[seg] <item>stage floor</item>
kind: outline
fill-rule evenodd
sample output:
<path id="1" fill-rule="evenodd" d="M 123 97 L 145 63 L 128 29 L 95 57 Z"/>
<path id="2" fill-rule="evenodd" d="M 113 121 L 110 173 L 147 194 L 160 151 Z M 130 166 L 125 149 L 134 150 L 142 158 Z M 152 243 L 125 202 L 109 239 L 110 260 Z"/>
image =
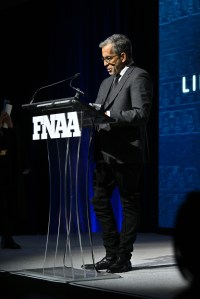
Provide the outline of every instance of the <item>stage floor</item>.
<path id="1" fill-rule="evenodd" d="M 75 294 L 79 295 L 92 296 L 102 294 L 106 297 L 124 297 L 166 299 L 172 299 L 183 289 L 187 286 L 187 282 L 184 280 L 177 267 L 174 257 L 172 237 L 167 235 L 148 233 L 139 233 L 131 261 L 132 263 L 132 271 L 126 273 L 114 274 L 109 274 L 104 271 L 86 271 L 81 268 L 81 265 L 100 260 L 105 254 L 100 234 L 92 234 L 92 247 L 87 235 L 82 236 L 80 251 L 80 241 L 77 235 L 70 237 L 70 243 L 71 253 L 65 251 L 66 242 L 66 238 L 63 234 L 58 240 L 55 236 L 51 236 L 48 241 L 48 245 L 46 248 L 46 236 L 42 235 L 20 236 L 14 236 L 15 241 L 21 245 L 22 249 L 18 250 L 6 249 L 0 249 L 0 286 L 13 294 L 13 298 L 36 299 L 43 298 L 47 299 L 54 298 L 65 298 L 67 293 L 69 298 L 73 298 Z M 74 295 L 69 297 L 69 293 Z"/>

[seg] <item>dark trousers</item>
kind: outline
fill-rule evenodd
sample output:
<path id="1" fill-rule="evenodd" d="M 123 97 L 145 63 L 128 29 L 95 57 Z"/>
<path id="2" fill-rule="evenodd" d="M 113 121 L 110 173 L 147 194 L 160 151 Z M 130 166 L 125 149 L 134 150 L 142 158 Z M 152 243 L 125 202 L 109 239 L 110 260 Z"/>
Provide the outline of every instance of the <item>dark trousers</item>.
<path id="1" fill-rule="evenodd" d="M 100 222 L 102 228 L 103 238 L 103 242 L 107 256 L 124 256 L 127 258 L 131 258 L 131 254 L 140 222 L 141 206 L 141 180 L 143 172 L 143 164 L 139 163 L 125 164 L 108 164 L 102 161 L 96 163 L 96 167 L 94 175 L 94 195 L 92 202 L 96 215 Z M 112 194 L 115 187 L 118 187 L 123 213 L 122 228 L 119 233 L 117 229 L 116 221 L 112 207 L 111 200 Z"/>

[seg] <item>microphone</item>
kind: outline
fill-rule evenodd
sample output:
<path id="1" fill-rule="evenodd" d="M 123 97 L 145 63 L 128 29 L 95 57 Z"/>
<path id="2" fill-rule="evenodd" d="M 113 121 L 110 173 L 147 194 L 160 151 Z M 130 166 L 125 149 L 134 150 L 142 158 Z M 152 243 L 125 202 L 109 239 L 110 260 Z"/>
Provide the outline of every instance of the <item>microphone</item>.
<path id="1" fill-rule="evenodd" d="M 86 96 L 86 94 L 78 88 L 77 88 L 73 86 L 72 85 L 72 81 L 77 77 L 75 77 L 71 79 L 70 83 L 70 87 L 75 90 L 78 95 L 80 94 L 84 96 Z M 79 75 L 80 75 L 80 74 L 79 73 Z"/>
<path id="2" fill-rule="evenodd" d="M 62 83 L 71 79 L 73 80 L 70 81 L 70 85 L 71 83 L 74 79 L 80 75 L 80 73 L 76 73 L 76 74 L 70 77 L 54 83 L 41 87 L 35 91 L 32 97 L 31 98 L 30 104 L 32 104 L 35 99 L 35 97 L 39 91 L 40 91 L 46 88 Z"/>
<path id="3" fill-rule="evenodd" d="M 76 88 L 72 86 L 69 87 L 73 88 L 78 94 L 84 95 L 82 96 L 86 96 L 86 94 L 78 88 Z"/>

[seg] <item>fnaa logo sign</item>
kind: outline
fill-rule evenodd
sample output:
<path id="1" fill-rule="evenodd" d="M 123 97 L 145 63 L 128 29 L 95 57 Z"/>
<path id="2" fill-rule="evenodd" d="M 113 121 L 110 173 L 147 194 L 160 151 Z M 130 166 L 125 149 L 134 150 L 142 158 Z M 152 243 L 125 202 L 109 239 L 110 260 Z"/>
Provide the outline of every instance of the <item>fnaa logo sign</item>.
<path id="1" fill-rule="evenodd" d="M 38 116 L 33 117 L 32 122 L 33 120 L 33 134 L 32 139 L 34 140 L 60 138 L 76 137 L 80 137 L 81 136 L 81 132 L 78 119 L 77 112 L 70 112 L 68 113 L 62 113 L 46 115 Z"/>

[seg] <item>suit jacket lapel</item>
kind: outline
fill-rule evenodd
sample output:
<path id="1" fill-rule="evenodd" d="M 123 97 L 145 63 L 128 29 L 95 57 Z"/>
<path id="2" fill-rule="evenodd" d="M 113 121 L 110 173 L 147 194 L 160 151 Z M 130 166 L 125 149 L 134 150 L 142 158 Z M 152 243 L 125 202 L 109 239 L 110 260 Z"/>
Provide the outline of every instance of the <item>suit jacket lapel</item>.
<path id="1" fill-rule="evenodd" d="M 109 78 L 110 80 L 107 85 L 107 88 L 105 90 L 105 98 L 102 104 L 103 107 L 105 105 L 106 107 L 106 101 L 109 95 L 110 91 L 112 87 L 113 81 L 113 76 L 112 76 Z"/>
<path id="2" fill-rule="evenodd" d="M 108 98 L 111 87 L 113 82 L 114 76 L 110 76 L 108 79 L 104 88 L 104 99 L 105 99 L 102 103 L 102 101 L 97 102 L 103 106 L 105 111 L 111 104 L 112 104 L 116 97 L 119 92 L 123 86 L 130 74 L 134 69 L 135 68 L 134 65 L 131 65 L 130 67 L 125 73 L 122 77 L 114 91 L 111 96 L 109 100 L 109 103 L 106 103 L 107 98 Z"/>
<path id="3" fill-rule="evenodd" d="M 135 67 L 134 66 L 133 64 L 125 73 L 122 77 L 115 89 L 113 91 L 110 97 L 108 103 L 105 99 L 104 104 L 104 110 L 108 110 L 108 109 L 113 103 L 116 97 L 123 86 L 128 78 L 130 74 L 131 74 Z M 109 95 L 108 93 L 107 96 Z M 107 97 L 106 98 L 107 100 Z"/>
<path id="4" fill-rule="evenodd" d="M 125 72 L 124 77 L 123 75 L 121 79 L 118 83 L 116 87 L 112 91 L 110 95 L 108 93 L 107 97 L 108 95 L 108 99 L 106 98 L 104 106 L 105 111 L 106 109 L 107 111 L 109 106 L 110 107 L 113 103 L 117 95 L 123 86 L 125 82 L 128 75 Z"/>

